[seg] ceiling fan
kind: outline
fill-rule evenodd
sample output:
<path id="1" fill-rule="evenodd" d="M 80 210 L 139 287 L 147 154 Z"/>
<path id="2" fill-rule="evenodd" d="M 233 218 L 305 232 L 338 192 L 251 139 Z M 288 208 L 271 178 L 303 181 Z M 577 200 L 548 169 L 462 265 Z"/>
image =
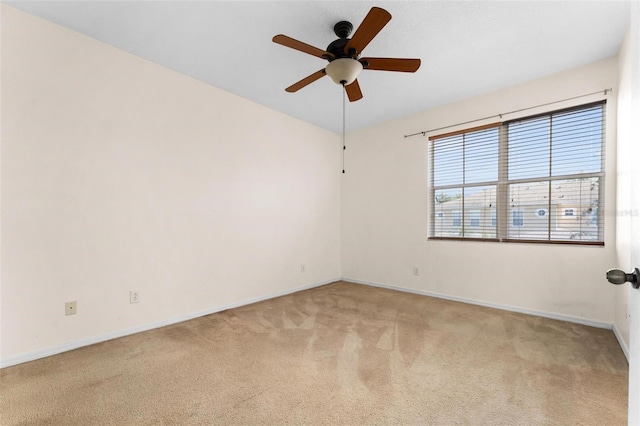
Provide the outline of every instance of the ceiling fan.
<path id="1" fill-rule="evenodd" d="M 421 59 L 365 57 L 360 57 L 363 50 L 380 31 L 391 19 L 391 14 L 382 8 L 373 7 L 350 39 L 349 36 L 353 29 L 353 25 L 347 21 L 341 21 L 334 25 L 334 32 L 339 38 L 333 42 L 324 50 L 315 47 L 281 34 L 274 36 L 272 42 L 330 61 L 326 67 L 306 77 L 285 89 L 288 92 L 293 93 L 321 78 L 325 75 L 329 75 L 335 83 L 343 85 L 351 102 L 357 101 L 363 97 L 357 78 L 362 70 L 372 70 L 402 72 L 416 72 L 421 63 Z"/>

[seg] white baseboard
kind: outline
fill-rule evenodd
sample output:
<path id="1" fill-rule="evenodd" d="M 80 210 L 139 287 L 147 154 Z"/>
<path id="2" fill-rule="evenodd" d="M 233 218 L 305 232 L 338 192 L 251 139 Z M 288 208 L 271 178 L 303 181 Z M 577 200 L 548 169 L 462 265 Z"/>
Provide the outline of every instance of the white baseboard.
<path id="1" fill-rule="evenodd" d="M 503 310 L 541 317 L 558 320 L 611 330 L 613 326 L 612 324 L 583 318 L 535 310 L 526 309 L 512 306 L 499 304 L 461 297 L 439 293 L 402 287 L 380 283 L 364 281 L 346 277 L 343 277 L 342 280 L 347 282 L 383 288 L 443 299 L 470 304 Z"/>
<path id="2" fill-rule="evenodd" d="M 627 360 L 628 363 L 629 361 L 629 349 L 620 332 L 618 328 L 614 322 L 612 329 L 617 340 Z"/>
<path id="3" fill-rule="evenodd" d="M 466 298 L 428 291 L 414 289 L 344 277 L 345 278 L 337 278 L 274 293 L 260 297 L 248 299 L 238 302 L 172 318 L 158 322 L 126 329 L 98 336 L 15 356 L 0 360 L 0 369 L 50 356 L 98 343 L 186 321 L 203 316 L 279 297 L 328 284 L 340 280 L 357 284 L 366 285 L 438 298 L 530 315 L 570 322 L 594 327 L 613 330 L 616 337 L 628 361 L 629 353 L 628 348 L 615 324 L 611 324 L 572 316 L 527 309 Z"/>
<path id="4" fill-rule="evenodd" d="M 282 291 L 260 297 L 247 299 L 234 303 L 180 316 L 157 322 L 134 327 L 81 340 L 15 356 L 0 360 L 0 368 L 3 368 L 47 357 L 94 344 L 142 332 L 186 321 L 207 315 L 279 297 L 328 284 L 334 282 L 341 280 L 338 278 L 333 279 Z"/>

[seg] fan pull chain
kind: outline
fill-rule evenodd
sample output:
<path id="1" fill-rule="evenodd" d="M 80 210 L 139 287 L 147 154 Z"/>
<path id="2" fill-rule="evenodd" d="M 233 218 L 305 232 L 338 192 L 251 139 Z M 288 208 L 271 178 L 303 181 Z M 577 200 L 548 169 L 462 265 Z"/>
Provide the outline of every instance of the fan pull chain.
<path id="1" fill-rule="evenodd" d="M 342 84 L 343 90 L 343 116 L 342 139 L 343 149 L 342 162 L 343 168 L 342 172 L 344 175 L 345 171 L 345 152 L 346 148 L 345 139 L 345 129 L 346 113 L 345 114 L 346 107 L 346 88 L 344 83 Z"/>

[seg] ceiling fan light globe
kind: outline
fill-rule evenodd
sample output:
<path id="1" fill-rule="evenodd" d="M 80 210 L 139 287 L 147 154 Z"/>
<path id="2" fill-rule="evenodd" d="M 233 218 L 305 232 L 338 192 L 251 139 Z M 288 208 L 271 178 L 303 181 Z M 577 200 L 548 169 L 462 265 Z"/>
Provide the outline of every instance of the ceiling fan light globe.
<path id="1" fill-rule="evenodd" d="M 327 65 L 325 69 L 326 74 L 337 84 L 344 85 L 348 85 L 354 82 L 363 68 L 363 65 L 357 60 L 350 58 L 341 58 L 334 60 Z"/>

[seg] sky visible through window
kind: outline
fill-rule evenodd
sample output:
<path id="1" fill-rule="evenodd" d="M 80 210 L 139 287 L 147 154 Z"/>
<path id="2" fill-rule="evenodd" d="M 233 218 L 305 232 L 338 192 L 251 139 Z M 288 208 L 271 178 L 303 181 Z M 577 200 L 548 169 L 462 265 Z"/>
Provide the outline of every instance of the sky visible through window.
<path id="1" fill-rule="evenodd" d="M 603 108 L 599 106 L 583 110 L 566 112 L 510 123 L 507 128 L 508 146 L 508 180 L 528 179 L 589 173 L 597 173 L 601 171 L 601 157 L 603 125 Z M 461 185 L 460 188 L 441 189 L 437 191 L 441 200 L 460 198 L 463 185 L 478 183 L 498 183 L 498 165 L 499 127 L 436 140 L 433 151 L 434 169 L 433 183 L 434 187 Z M 487 187 L 465 188 L 465 197 L 482 190 Z"/>

